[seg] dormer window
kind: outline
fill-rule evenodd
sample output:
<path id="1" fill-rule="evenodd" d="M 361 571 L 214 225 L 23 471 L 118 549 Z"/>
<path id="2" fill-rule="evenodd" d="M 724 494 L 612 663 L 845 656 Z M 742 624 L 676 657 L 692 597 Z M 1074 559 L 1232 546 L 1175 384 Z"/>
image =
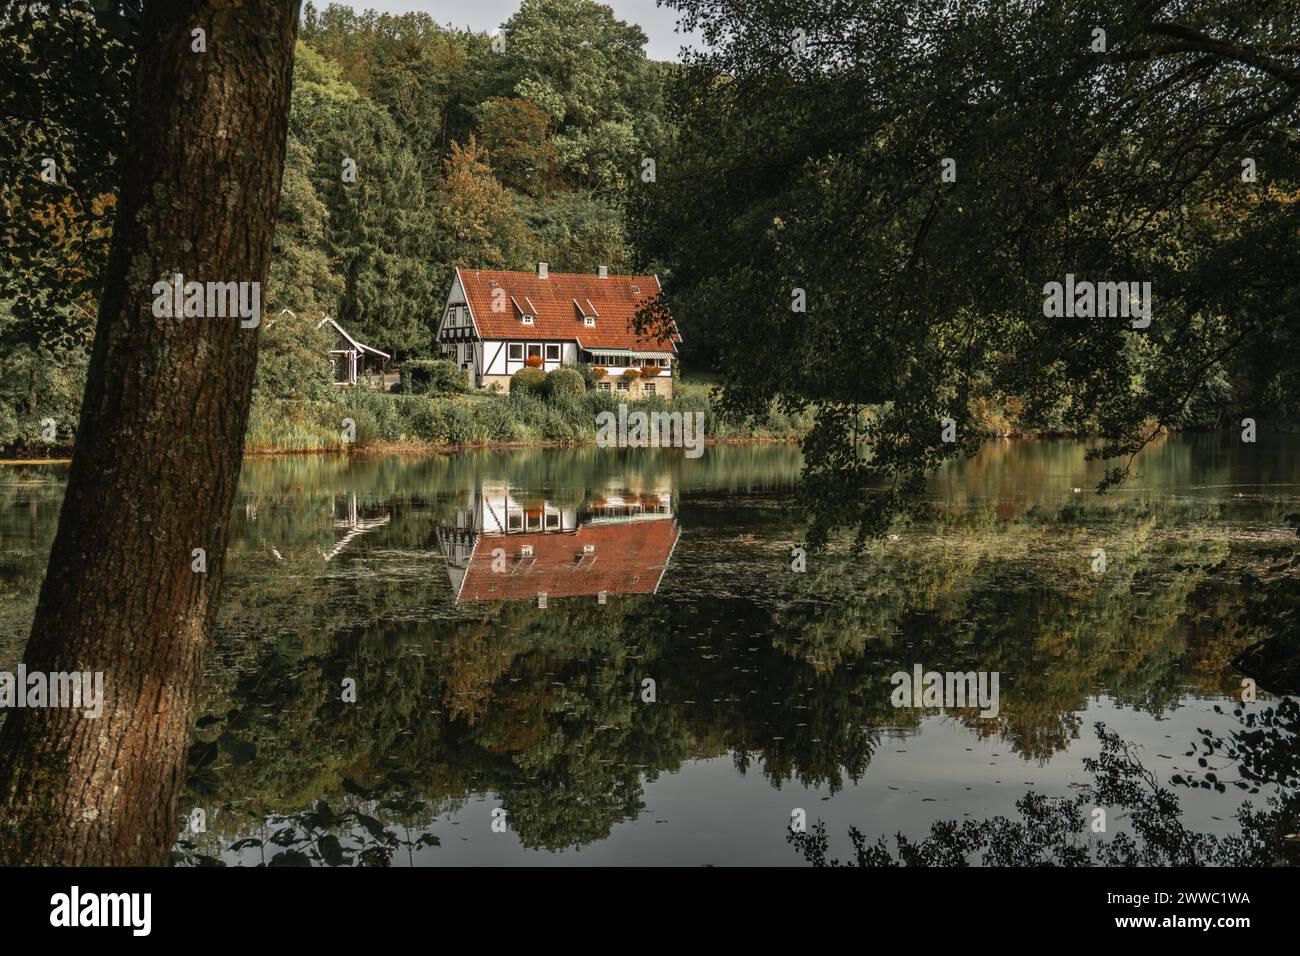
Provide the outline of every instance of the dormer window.
<path id="1" fill-rule="evenodd" d="M 526 295 L 519 298 L 512 296 L 511 301 L 516 314 L 523 325 L 535 325 L 534 321 L 538 311 L 532 302 Z"/>
<path id="2" fill-rule="evenodd" d="M 575 297 L 572 301 L 579 316 L 582 320 L 585 327 L 595 327 L 598 316 L 598 312 L 590 299 L 584 299 L 580 300 Z"/>

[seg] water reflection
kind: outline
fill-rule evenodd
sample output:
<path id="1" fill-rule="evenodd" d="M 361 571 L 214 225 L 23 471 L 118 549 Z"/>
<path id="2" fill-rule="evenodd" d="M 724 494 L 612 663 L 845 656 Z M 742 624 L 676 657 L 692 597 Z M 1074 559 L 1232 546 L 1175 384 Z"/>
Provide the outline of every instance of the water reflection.
<path id="1" fill-rule="evenodd" d="M 1259 635 L 1240 617 L 1243 572 L 1269 568 L 1295 538 L 1281 520 L 1296 504 L 1297 448 L 1287 446 L 1253 462 L 1207 436 L 1176 436 L 1153 450 L 1138 481 L 1106 499 L 1072 491 L 1096 481 L 1080 443 L 995 444 L 935 481 L 931 514 L 857 556 L 841 543 L 794 574 L 789 551 L 802 540 L 797 507 L 798 452 L 786 446 L 714 448 L 696 462 L 668 451 L 556 449 L 405 460 L 290 459 L 247 462 L 234 521 L 218 642 L 210 658 L 185 810 L 206 809 L 206 831 L 182 835 L 184 849 L 230 862 L 500 862 L 792 862 L 783 829 L 793 806 L 827 821 L 830 832 L 925 833 L 935 820 L 1009 814 L 1030 785 L 1057 796 L 1086 781 L 1082 760 L 1099 753 L 1088 726 L 1098 719 L 1143 747 L 1146 764 L 1163 780 L 1195 763 L 1183 755 L 1201 728 L 1231 729 L 1212 708 L 1241 689 L 1229 659 Z M 62 491 L 57 471 L 26 469 L 0 480 L 3 610 L 10 640 L 34 599 Z M 999 671 L 1003 701 L 998 717 L 891 706 L 889 675 L 918 663 L 940 671 Z M 1188 827 L 1209 832 L 1229 829 L 1237 795 L 1199 789 L 1185 800 Z M 1108 550 L 1107 574 L 1090 570 L 1093 548 Z M 492 833 L 491 810 L 505 809 L 510 832 Z M 356 681 L 356 703 L 341 699 L 345 680 Z M 656 682 L 654 703 L 644 700 L 645 679 Z"/>
<path id="2" fill-rule="evenodd" d="M 437 536 L 457 603 L 536 599 L 543 607 L 549 599 L 595 594 L 603 605 L 610 594 L 654 594 L 661 582 L 680 532 L 673 515 L 671 486 L 665 477 L 655 483 L 634 488 L 611 486 L 589 492 L 577 503 L 552 502 L 542 493 L 512 487 L 506 482 L 480 480 L 467 496 L 465 506 L 456 510 L 455 524 L 438 527 Z"/>

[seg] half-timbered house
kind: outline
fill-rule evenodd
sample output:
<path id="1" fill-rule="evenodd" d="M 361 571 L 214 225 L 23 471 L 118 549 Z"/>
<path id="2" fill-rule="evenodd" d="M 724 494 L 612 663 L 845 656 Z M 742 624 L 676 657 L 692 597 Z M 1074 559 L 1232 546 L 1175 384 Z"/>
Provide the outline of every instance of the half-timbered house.
<path id="1" fill-rule="evenodd" d="M 640 397 L 651 395 L 673 397 L 673 366 L 681 336 L 674 329 L 660 339 L 636 332 L 635 315 L 660 294 L 660 282 L 655 275 L 611 275 L 603 265 L 595 275 L 550 273 L 546 263 L 539 263 L 536 272 L 456 269 L 436 335 L 441 352 L 464 368 L 470 387 L 508 391 L 511 375 L 531 365 L 546 370 L 583 363 L 604 370 L 596 375 L 595 388 Z"/>

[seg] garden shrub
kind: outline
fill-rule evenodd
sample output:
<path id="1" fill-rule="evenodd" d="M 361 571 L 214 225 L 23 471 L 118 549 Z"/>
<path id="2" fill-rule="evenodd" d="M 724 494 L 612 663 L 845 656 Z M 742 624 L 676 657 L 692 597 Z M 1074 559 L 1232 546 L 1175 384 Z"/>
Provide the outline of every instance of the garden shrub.
<path id="1" fill-rule="evenodd" d="M 513 374 L 510 380 L 510 391 L 512 395 L 519 393 L 539 393 L 544 389 L 547 376 L 545 372 L 537 368 L 525 368 Z"/>
<path id="2" fill-rule="evenodd" d="M 586 386 L 582 376 L 577 370 L 570 368 L 557 368 L 549 373 L 544 384 L 544 394 L 549 400 L 561 395 L 583 395 L 586 391 Z"/>
<path id="3" fill-rule="evenodd" d="M 437 396 L 461 393 L 467 390 L 467 372 L 451 359 L 409 359 L 403 362 L 399 370 L 400 378 L 398 388 L 402 394 Z"/>

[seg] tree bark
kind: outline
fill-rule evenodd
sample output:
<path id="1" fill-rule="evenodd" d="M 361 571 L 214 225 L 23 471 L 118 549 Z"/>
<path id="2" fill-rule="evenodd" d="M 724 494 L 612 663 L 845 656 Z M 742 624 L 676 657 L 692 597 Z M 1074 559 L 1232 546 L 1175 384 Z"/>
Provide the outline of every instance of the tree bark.
<path id="1" fill-rule="evenodd" d="M 114 237 L 66 494 L 25 657 L 28 672 L 103 672 L 104 708 L 97 720 L 74 708 L 10 709 L 0 734 L 0 863 L 36 865 L 160 865 L 166 863 L 180 823 L 176 814 L 207 644 L 213 631 L 257 355 L 258 328 L 243 328 L 239 318 L 158 318 L 153 313 L 153 284 L 179 273 L 188 281 L 266 281 L 283 167 L 299 0 L 156 0 L 144 7 Z M 192 29 L 206 30 L 206 52 L 192 51 Z M 192 570 L 192 551 L 206 551 L 206 573 Z"/>

